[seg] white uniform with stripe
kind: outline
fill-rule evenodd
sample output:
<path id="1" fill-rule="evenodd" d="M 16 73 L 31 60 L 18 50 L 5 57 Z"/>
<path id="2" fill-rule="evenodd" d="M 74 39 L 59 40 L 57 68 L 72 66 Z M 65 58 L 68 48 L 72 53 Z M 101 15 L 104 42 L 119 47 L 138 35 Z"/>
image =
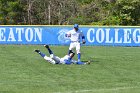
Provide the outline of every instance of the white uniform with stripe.
<path id="1" fill-rule="evenodd" d="M 45 55 L 44 59 L 53 64 L 57 64 L 55 63 L 61 64 L 65 64 L 65 61 L 68 60 L 69 60 L 70 56 L 69 55 L 65 55 L 65 56 L 61 58 L 57 56 L 56 56 L 53 54 L 51 54 L 50 57 L 46 56 Z"/>
<path id="2" fill-rule="evenodd" d="M 69 50 L 73 50 L 71 49 L 76 48 L 77 54 L 80 53 L 80 39 L 83 35 L 84 36 L 82 32 L 82 31 L 79 30 L 77 31 L 76 32 L 74 28 L 73 30 L 71 30 L 67 32 L 67 36 L 69 37 L 71 41 L 70 45 Z"/>

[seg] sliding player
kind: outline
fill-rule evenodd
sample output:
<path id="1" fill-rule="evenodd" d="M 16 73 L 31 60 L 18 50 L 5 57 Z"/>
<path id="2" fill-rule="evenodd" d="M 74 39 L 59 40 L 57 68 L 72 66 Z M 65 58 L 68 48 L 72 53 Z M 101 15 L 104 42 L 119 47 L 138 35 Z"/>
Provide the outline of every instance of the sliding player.
<path id="1" fill-rule="evenodd" d="M 90 64 L 90 62 L 79 62 L 71 59 L 74 57 L 75 53 L 71 52 L 69 55 L 65 55 L 65 56 L 61 58 L 57 56 L 54 55 L 52 51 L 48 45 L 44 45 L 45 49 L 46 47 L 50 55 L 50 57 L 47 56 L 39 50 L 35 50 L 36 53 L 37 51 L 38 55 L 39 53 L 41 57 L 42 57 L 50 63 L 53 64 L 69 64 L 67 65 L 72 64 L 74 64 L 72 63 L 82 65 L 86 64 Z"/>

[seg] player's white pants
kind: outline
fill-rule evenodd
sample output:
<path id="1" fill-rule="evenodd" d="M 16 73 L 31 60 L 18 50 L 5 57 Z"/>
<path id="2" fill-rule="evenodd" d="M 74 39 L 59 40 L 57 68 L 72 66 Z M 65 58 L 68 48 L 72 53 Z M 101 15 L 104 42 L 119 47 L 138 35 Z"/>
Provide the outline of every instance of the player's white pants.
<path id="1" fill-rule="evenodd" d="M 79 52 L 80 54 L 80 42 L 76 41 L 78 42 L 71 42 L 70 45 L 69 50 L 73 50 L 71 49 L 76 48 L 77 55 Z"/>
<path id="2" fill-rule="evenodd" d="M 59 57 L 54 55 L 55 54 L 51 54 L 50 57 L 46 56 L 43 58 L 46 60 L 50 63 L 53 64 L 59 63 L 60 62 L 60 58 Z"/>
<path id="3" fill-rule="evenodd" d="M 45 56 L 44 59 L 50 63 L 52 64 L 56 64 L 56 63 L 52 58 Z"/>
<path id="4" fill-rule="evenodd" d="M 49 63 L 54 64 L 65 64 L 65 60 L 69 60 L 70 56 L 69 55 L 65 55 L 65 56 L 61 58 L 57 56 L 56 56 L 53 54 L 51 54 L 50 57 L 45 56 L 44 59 L 48 61 Z M 74 64 L 74 61 L 73 62 Z"/>

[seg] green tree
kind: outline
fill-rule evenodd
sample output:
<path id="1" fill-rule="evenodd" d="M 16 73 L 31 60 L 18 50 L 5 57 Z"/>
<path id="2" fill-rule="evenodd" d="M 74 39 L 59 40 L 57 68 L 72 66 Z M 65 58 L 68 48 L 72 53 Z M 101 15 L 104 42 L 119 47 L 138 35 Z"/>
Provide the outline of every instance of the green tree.
<path id="1" fill-rule="evenodd" d="M 93 24 L 98 25 L 140 25 L 140 13 L 139 15 L 140 7 L 140 0 L 0 0 L 0 24 L 23 24 L 34 25 L 39 24 L 59 25 L 66 24 L 71 25 L 77 23 L 83 25 Z"/>
<path id="2" fill-rule="evenodd" d="M 106 22 L 106 20 L 110 17 L 108 16 L 112 15 L 112 12 L 113 8 L 112 10 L 113 5 L 115 2 L 115 0 L 76 0 L 79 1 L 81 4 L 81 12 L 80 16 L 82 23 L 87 24 L 102 25 L 104 25 L 112 23 L 113 22 Z"/>
<path id="3" fill-rule="evenodd" d="M 0 12 L 1 10 L 0 15 L 0 24 L 6 25 L 9 24 L 20 24 L 22 21 L 22 17 L 21 19 L 22 15 L 21 17 L 22 12 L 21 14 L 22 10 L 22 8 L 20 4 L 20 1 L 18 0 L 0 0 Z"/>
<path id="4" fill-rule="evenodd" d="M 115 8 L 116 6 L 116 12 L 114 14 L 120 18 L 120 25 L 136 25 L 140 24 L 140 16 L 139 11 L 140 13 L 140 0 L 117 0 L 116 4 Z"/>

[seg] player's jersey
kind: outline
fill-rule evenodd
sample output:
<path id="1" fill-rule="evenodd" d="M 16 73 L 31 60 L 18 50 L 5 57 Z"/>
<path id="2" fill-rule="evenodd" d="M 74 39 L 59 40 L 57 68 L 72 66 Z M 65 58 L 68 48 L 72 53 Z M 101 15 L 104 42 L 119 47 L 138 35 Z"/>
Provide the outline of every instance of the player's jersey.
<path id="1" fill-rule="evenodd" d="M 78 30 L 79 31 L 75 31 L 74 29 L 69 31 L 66 33 L 72 35 L 70 36 L 70 40 L 73 42 L 79 42 L 80 41 L 80 37 L 84 36 L 83 35 L 82 31 Z"/>
<path id="2" fill-rule="evenodd" d="M 66 55 L 60 59 L 60 63 L 65 64 L 66 61 L 69 61 L 70 56 L 68 55 Z"/>

